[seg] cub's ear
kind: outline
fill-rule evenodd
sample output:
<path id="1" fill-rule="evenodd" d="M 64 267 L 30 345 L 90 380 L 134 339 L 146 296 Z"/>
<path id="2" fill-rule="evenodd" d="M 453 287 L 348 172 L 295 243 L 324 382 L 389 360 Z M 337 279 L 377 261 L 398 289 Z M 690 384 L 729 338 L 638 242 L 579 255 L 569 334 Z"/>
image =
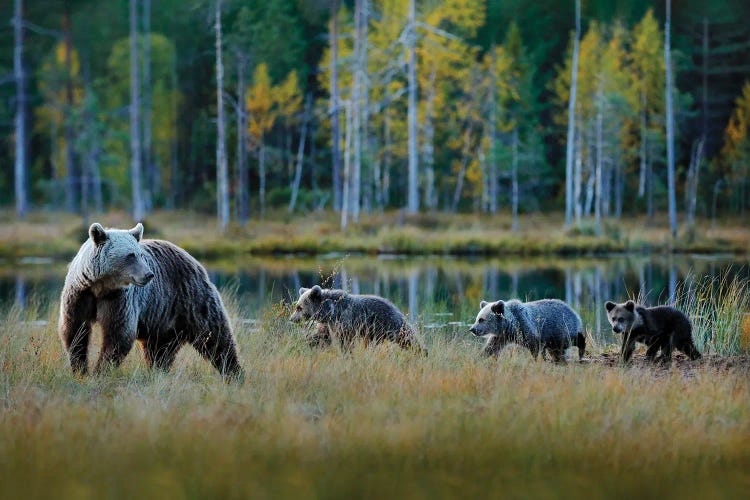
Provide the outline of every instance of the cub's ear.
<path id="1" fill-rule="evenodd" d="M 143 227 L 142 223 L 138 223 L 135 227 L 128 231 L 136 240 L 136 241 L 140 241 L 142 237 L 144 228 Z"/>
<path id="2" fill-rule="evenodd" d="M 608 301 L 605 303 L 605 307 L 608 312 L 612 311 L 612 309 L 614 309 L 616 305 L 616 304 L 610 301 Z"/>
<path id="3" fill-rule="evenodd" d="M 625 307 L 628 311 L 633 312 L 635 308 L 635 304 L 632 300 L 628 300 L 625 305 Z"/>
<path id="4" fill-rule="evenodd" d="M 480 309 L 483 309 L 487 304 L 488 306 L 489 302 L 482 300 L 480 303 Z"/>
<path id="5" fill-rule="evenodd" d="M 101 224 L 97 223 L 93 223 L 89 229 L 89 236 L 96 246 L 103 244 L 107 239 L 107 235 L 105 230 Z"/>
<path id="6" fill-rule="evenodd" d="M 311 288 L 311 297 L 316 298 L 320 297 L 322 294 L 322 288 L 318 285 L 316 285 Z"/>
<path id="7" fill-rule="evenodd" d="M 503 315 L 505 306 L 505 303 L 501 300 L 500 300 L 491 305 L 491 310 L 492 312 L 498 315 Z"/>
<path id="8" fill-rule="evenodd" d="M 301 296 L 309 290 L 309 288 L 301 287 L 299 290 L 299 295 Z"/>

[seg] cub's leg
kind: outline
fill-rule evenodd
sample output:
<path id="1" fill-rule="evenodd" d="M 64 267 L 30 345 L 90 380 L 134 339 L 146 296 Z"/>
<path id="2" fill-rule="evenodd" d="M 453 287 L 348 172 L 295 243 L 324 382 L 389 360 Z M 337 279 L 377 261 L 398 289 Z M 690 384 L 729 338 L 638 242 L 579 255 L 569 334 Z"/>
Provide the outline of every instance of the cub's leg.
<path id="1" fill-rule="evenodd" d="M 565 347 L 555 346 L 557 347 L 552 347 L 548 348 L 549 352 L 552 357 L 553 362 L 561 364 L 566 364 L 565 353 Z"/>
<path id="2" fill-rule="evenodd" d="M 314 348 L 326 348 L 332 345 L 332 338 L 330 330 L 326 324 L 321 323 L 317 323 L 315 331 L 307 335 L 305 339 L 309 347 Z"/>
<path id="3" fill-rule="evenodd" d="M 649 362 L 654 362 L 656 358 L 658 352 L 663 346 L 661 341 L 657 338 L 653 338 L 647 343 L 648 347 L 646 354 L 646 357 Z"/>
<path id="4" fill-rule="evenodd" d="M 623 339 L 623 343 L 621 349 L 621 359 L 622 363 L 629 363 L 630 360 L 635 349 L 635 340 L 630 334 L 625 334 Z"/>

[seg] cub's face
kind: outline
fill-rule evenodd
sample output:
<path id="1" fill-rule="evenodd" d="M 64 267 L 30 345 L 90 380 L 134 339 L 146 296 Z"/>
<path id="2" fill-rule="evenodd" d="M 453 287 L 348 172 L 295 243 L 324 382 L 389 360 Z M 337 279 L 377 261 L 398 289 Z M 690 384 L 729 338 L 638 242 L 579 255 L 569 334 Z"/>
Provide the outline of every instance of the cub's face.
<path id="1" fill-rule="evenodd" d="M 316 285 L 311 288 L 300 288 L 299 293 L 299 298 L 294 308 L 294 311 L 290 318 L 291 322 L 314 321 L 326 322 L 332 317 L 334 306 L 332 300 L 326 298 L 322 288 Z"/>
<path id="2" fill-rule="evenodd" d="M 475 320 L 474 324 L 470 327 L 469 331 L 476 336 L 481 337 L 488 335 L 500 335 L 508 329 L 509 323 L 507 319 L 503 316 L 505 305 L 503 301 L 498 301 L 493 303 L 482 301 L 480 303 L 480 310 Z"/>
<path id="3" fill-rule="evenodd" d="M 631 299 L 625 303 L 620 304 L 616 304 L 610 301 L 606 302 L 605 307 L 607 311 L 608 319 L 612 327 L 613 332 L 620 333 L 629 332 L 633 328 L 638 326 L 639 320 L 638 314 L 635 311 L 635 304 Z"/>
<path id="4" fill-rule="evenodd" d="M 89 230 L 89 236 L 95 247 L 93 269 L 97 279 L 104 279 L 116 286 L 125 287 L 131 285 L 144 286 L 150 282 L 154 275 L 144 258 L 144 253 L 139 243 L 143 233 L 143 227 L 140 223 L 130 230 L 105 230 L 99 223 L 93 223 Z"/>

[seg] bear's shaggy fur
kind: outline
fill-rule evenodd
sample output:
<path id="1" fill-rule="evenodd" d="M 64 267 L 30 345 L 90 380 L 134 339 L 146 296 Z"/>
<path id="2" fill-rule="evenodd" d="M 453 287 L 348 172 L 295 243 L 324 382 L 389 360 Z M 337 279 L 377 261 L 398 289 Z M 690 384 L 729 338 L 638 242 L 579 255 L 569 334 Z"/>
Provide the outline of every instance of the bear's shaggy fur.
<path id="1" fill-rule="evenodd" d="M 348 349 L 356 338 L 360 338 L 367 342 L 380 342 L 384 340 L 394 342 L 403 348 L 415 350 L 427 354 L 415 337 L 414 331 L 403 314 L 389 301 L 379 296 L 350 294 L 341 289 L 324 289 L 317 285 L 310 288 L 300 288 L 299 297 L 290 321 L 294 322 L 311 321 L 316 323 L 316 331 L 308 336 L 308 343 L 312 346 L 329 346 L 334 338 L 343 348 Z"/>
<path id="2" fill-rule="evenodd" d="M 235 342 L 221 298 L 202 265 L 182 249 L 166 241 L 141 239 L 144 227 L 140 224 L 130 230 L 105 229 L 97 222 L 89 228 L 89 237 L 70 264 L 61 297 L 59 332 L 74 373 L 87 374 L 89 339 L 93 324 L 100 324 L 103 336 L 102 348 L 95 370 L 100 371 L 108 366 L 119 366 L 137 339 L 141 343 L 148 367 L 169 370 L 182 344 L 189 343 L 219 371 L 222 377 L 243 380 L 244 373 L 238 362 Z"/>
<path id="3" fill-rule="evenodd" d="M 631 300 L 618 305 L 608 300 L 605 305 L 609 321 L 614 332 L 623 335 L 623 340 L 621 350 L 621 359 L 625 364 L 629 361 L 634 351 L 636 342 L 644 343 L 647 347 L 646 357 L 650 361 L 672 362 L 672 349 L 676 348 L 687 355 L 692 360 L 698 359 L 702 356 L 693 343 L 692 334 L 692 324 L 686 315 L 674 307 L 662 306 L 648 308 L 636 304 Z M 656 357 L 660 349 L 662 355 Z"/>
<path id="4" fill-rule="evenodd" d="M 572 346 L 578 347 L 580 360 L 584 355 L 586 342 L 580 317 L 566 303 L 556 299 L 546 299 L 524 303 L 517 300 L 491 302 L 481 301 L 480 310 L 470 330 L 475 336 L 487 338 L 482 353 L 487 356 L 498 354 L 508 343 L 515 343 L 528 348 L 535 358 L 546 350 L 550 353 L 555 362 L 565 362 L 565 349 Z"/>

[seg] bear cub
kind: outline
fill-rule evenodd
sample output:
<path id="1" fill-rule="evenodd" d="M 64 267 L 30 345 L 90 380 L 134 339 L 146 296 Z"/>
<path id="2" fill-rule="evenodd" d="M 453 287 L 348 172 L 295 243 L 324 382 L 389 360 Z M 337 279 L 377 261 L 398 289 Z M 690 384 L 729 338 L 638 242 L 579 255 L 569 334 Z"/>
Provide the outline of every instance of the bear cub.
<path id="1" fill-rule="evenodd" d="M 616 304 L 610 301 L 605 304 L 609 321 L 615 334 L 623 334 L 623 340 L 621 350 L 621 359 L 625 364 L 630 360 L 635 349 L 636 341 L 647 345 L 646 359 L 652 362 L 657 361 L 667 363 L 671 362 L 673 348 L 677 349 L 685 354 L 692 360 L 701 359 L 701 354 L 694 345 L 692 337 L 692 324 L 686 315 L 674 307 L 668 306 L 661 306 L 646 308 L 630 300 L 621 304 Z M 657 358 L 660 349 L 662 354 Z"/>
<path id="2" fill-rule="evenodd" d="M 94 222 L 89 229 L 89 236 L 69 266 L 61 296 L 59 335 L 68 354 L 71 367 L 75 373 L 87 374 L 89 339 L 94 324 L 100 325 L 103 337 L 96 372 L 110 366 L 118 366 L 128 354 L 136 340 L 141 342 L 147 366 L 166 370 L 171 367 L 180 348 L 186 343 L 191 344 L 225 379 L 244 380 L 244 372 L 238 361 L 236 346 L 228 318 L 218 291 L 210 280 L 204 267 L 184 250 L 166 241 L 156 240 L 142 240 L 143 227 L 140 223 L 130 230 L 106 229 Z"/>
<path id="3" fill-rule="evenodd" d="M 518 300 L 490 302 L 481 301 L 480 310 L 470 330 L 473 335 L 487 338 L 482 353 L 487 356 L 498 354 L 508 343 L 516 343 L 529 349 L 536 359 L 541 350 L 543 357 L 545 350 L 549 352 L 554 362 L 565 362 L 565 352 L 568 347 L 574 346 L 578 347 L 579 360 L 584 356 L 586 342 L 580 317 L 567 303 L 556 299 L 546 299 L 524 303 Z"/>
<path id="4" fill-rule="evenodd" d="M 414 331 L 404 315 L 389 301 L 379 296 L 351 294 L 341 289 L 324 289 L 317 285 L 310 288 L 300 288 L 299 297 L 289 321 L 296 322 L 311 321 L 316 323 L 316 330 L 306 338 L 311 346 L 328 346 L 336 339 L 344 349 L 349 349 L 356 338 L 360 338 L 367 342 L 380 342 L 387 340 L 395 343 L 405 349 L 410 349 L 427 354 L 416 338 Z"/>

